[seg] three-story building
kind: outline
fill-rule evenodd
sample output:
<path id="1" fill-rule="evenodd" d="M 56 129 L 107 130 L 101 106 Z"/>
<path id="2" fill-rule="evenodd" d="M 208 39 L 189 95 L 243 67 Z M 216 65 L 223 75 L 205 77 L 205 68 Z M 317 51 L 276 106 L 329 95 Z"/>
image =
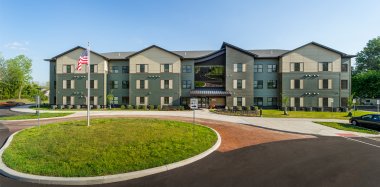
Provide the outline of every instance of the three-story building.
<path id="1" fill-rule="evenodd" d="M 52 58 L 47 60 L 50 64 L 50 104 L 59 105 L 86 105 L 86 88 L 91 87 L 90 105 L 107 105 L 107 95 L 111 93 L 114 97 L 112 103 L 119 105 L 161 105 L 188 105 L 190 98 L 198 97 L 200 107 L 249 106 L 257 106 L 271 108 L 276 108 L 282 105 L 282 99 L 285 97 L 289 98 L 289 106 L 297 108 L 328 107 L 346 107 L 351 89 L 351 59 L 354 55 L 349 55 L 317 43 L 312 42 L 292 50 L 246 50 L 224 42 L 219 50 L 201 51 L 170 51 L 154 45 L 137 52 L 122 52 L 98 53 L 91 51 L 91 82 L 87 81 L 86 65 L 83 66 L 81 71 L 76 70 L 77 61 L 84 48 L 76 47 Z"/>

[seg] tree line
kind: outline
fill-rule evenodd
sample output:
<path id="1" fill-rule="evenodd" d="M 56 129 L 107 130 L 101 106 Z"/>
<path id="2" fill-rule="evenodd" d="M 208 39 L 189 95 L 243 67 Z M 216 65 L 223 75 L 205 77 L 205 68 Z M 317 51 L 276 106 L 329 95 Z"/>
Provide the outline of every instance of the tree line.
<path id="1" fill-rule="evenodd" d="M 13 58 L 5 59 L 0 53 L 0 100 L 15 99 L 27 99 L 34 100 L 35 95 L 40 95 L 42 100 L 47 100 L 47 98 L 41 90 L 40 86 L 37 84 L 32 82 L 32 75 L 31 77 L 32 69 L 32 60 L 24 55 L 19 55 Z"/>
<path id="2" fill-rule="evenodd" d="M 356 66 L 353 71 L 352 78 L 352 93 L 355 97 L 364 98 L 380 98 L 380 36 L 376 37 L 376 38 L 369 40 L 364 49 L 357 54 L 356 61 Z"/>

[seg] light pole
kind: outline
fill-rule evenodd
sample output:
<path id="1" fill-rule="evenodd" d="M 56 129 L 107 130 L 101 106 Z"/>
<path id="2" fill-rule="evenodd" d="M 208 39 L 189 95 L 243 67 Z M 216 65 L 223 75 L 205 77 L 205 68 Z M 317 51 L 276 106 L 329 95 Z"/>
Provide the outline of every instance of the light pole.
<path id="1" fill-rule="evenodd" d="M 355 109 L 356 102 L 356 99 L 353 99 L 352 104 L 353 102 L 354 106 L 353 116 L 355 116 L 354 113 L 355 115 L 355 111 L 356 107 Z"/>

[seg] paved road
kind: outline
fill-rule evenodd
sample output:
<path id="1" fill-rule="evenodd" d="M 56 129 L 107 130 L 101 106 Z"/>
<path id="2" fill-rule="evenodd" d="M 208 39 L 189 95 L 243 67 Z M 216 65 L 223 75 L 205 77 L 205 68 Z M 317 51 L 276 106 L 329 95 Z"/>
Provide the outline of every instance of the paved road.
<path id="1" fill-rule="evenodd" d="M 228 152 L 216 152 L 201 160 L 192 164 L 166 172 L 128 181 L 97 186 L 123 187 L 127 186 L 171 186 L 175 187 L 182 186 L 197 186 L 205 186 L 279 186 L 379 186 L 380 180 L 378 176 L 380 172 L 380 147 L 377 147 L 346 139 L 341 137 L 321 137 L 313 139 L 294 140 L 264 144 L 243 148 Z M 49 186 L 55 185 L 42 185 L 19 182 L 0 176 L 0 186 L 26 186 L 30 187 Z M 380 142 L 363 138 L 356 139 L 357 140 L 380 146 Z"/>
<path id="2" fill-rule="evenodd" d="M 311 139 L 293 140 L 263 144 L 242 148 L 227 152 L 216 152 L 201 160 L 192 164 L 166 172 L 145 177 L 128 181 L 97 186 L 109 186 L 113 187 L 136 186 L 227 186 L 363 186 L 379 186 L 380 182 L 378 175 L 380 172 L 380 138 L 358 138 L 328 137 L 320 136 L 317 138 Z M 0 187 L 39 186 L 55 186 L 53 185 L 42 185 L 20 182 L 6 177 L 0 176 Z M 4 128 L 0 133 L 1 137 L 9 132 Z"/>

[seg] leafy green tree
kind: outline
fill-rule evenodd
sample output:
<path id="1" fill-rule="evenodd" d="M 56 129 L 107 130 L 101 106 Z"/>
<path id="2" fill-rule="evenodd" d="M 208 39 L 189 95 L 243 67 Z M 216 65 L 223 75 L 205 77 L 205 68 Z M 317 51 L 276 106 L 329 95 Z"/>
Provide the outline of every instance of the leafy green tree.
<path id="1" fill-rule="evenodd" d="M 109 104 L 110 110 L 112 106 L 112 102 L 114 98 L 113 91 L 112 89 L 109 94 L 106 96 L 108 104 Z"/>
<path id="2" fill-rule="evenodd" d="M 8 88 L 13 97 L 17 95 L 20 100 L 21 98 L 22 91 L 25 86 L 29 84 L 32 79 L 31 73 L 32 71 L 31 67 L 32 67 L 32 60 L 23 55 L 19 55 L 14 58 L 6 60 L 5 63 L 6 72 L 4 74 L 3 80 L 7 85 L 8 83 Z"/>
<path id="3" fill-rule="evenodd" d="M 364 72 L 357 74 L 356 75 L 352 77 L 352 92 L 356 94 L 356 96 L 363 98 L 379 98 L 380 96 L 380 71 L 367 71 L 369 72 Z"/>
<path id="4" fill-rule="evenodd" d="M 357 67 L 356 65 L 355 73 L 360 73 L 365 72 L 371 70 L 380 71 L 380 36 L 377 37 L 369 41 L 364 49 L 357 54 L 356 61 Z"/>
<path id="5" fill-rule="evenodd" d="M 285 93 L 281 93 L 282 101 L 282 107 L 284 107 L 284 115 L 288 115 L 288 111 L 287 110 L 289 103 L 290 98 L 287 96 L 283 94 Z"/>

